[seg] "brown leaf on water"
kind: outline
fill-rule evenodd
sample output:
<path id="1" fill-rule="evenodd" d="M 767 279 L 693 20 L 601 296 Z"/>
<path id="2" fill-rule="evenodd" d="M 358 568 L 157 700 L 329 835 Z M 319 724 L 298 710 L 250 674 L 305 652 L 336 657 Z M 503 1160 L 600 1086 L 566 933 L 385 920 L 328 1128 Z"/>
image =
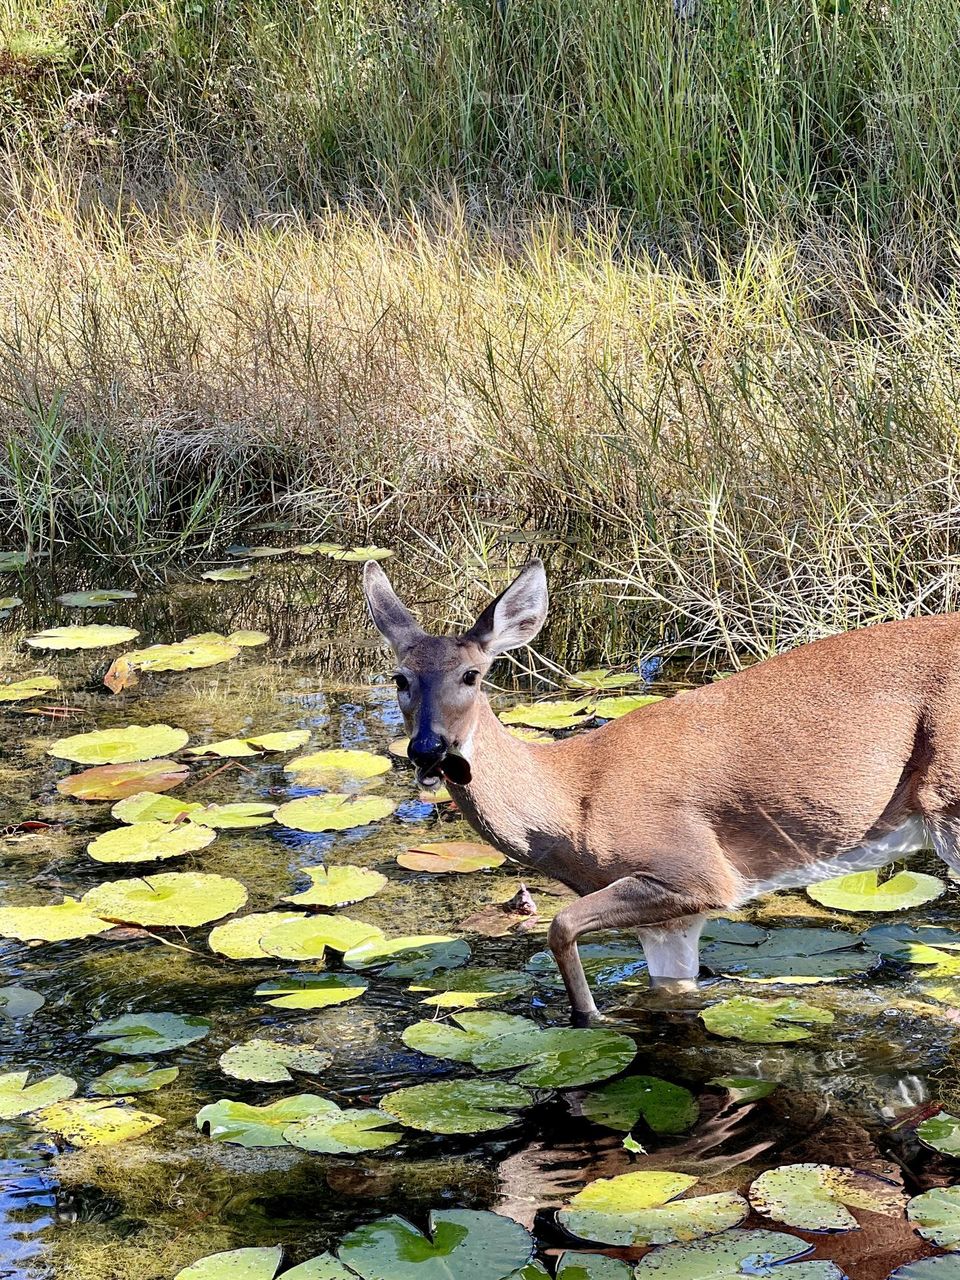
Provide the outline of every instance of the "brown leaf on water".
<path id="1" fill-rule="evenodd" d="M 57 788 L 61 794 L 88 800 L 118 800 L 142 791 L 165 792 L 181 784 L 190 774 L 188 767 L 169 758 L 142 762 L 98 766 L 67 776 L 58 783 Z"/>
<path id="2" fill-rule="evenodd" d="M 115 695 L 140 683 L 135 668 L 124 654 L 115 659 L 104 676 L 103 682 Z"/>

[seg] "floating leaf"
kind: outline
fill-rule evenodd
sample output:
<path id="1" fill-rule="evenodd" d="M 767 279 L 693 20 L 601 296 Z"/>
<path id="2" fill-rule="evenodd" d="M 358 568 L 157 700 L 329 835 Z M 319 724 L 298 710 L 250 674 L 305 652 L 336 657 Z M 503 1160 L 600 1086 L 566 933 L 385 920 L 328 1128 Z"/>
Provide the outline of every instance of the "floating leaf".
<path id="1" fill-rule="evenodd" d="M 247 901 L 247 890 L 235 879 L 208 873 L 181 872 L 160 874 L 103 884 L 89 891 L 82 900 L 84 907 L 111 920 L 142 925 L 191 927 L 207 923 L 238 910 Z"/>
<path id="2" fill-rule="evenodd" d="M 949 1254 L 941 1257 L 930 1257 L 902 1265 L 889 1276 L 887 1280 L 960 1280 L 960 1258 Z"/>
<path id="3" fill-rule="evenodd" d="M 742 1277 L 776 1277 L 782 1280 L 846 1280 L 837 1264 L 828 1261 L 796 1262 L 813 1251 L 813 1246 L 798 1238 L 784 1233 L 761 1230 L 729 1230 L 718 1236 L 687 1244 L 670 1244 L 646 1254 L 636 1266 L 636 1280 L 713 1280 L 738 1280 Z M 793 1264 L 781 1271 L 781 1264 Z"/>
<path id="4" fill-rule="evenodd" d="M 459 968 L 469 960 L 471 953 L 469 945 L 462 939 L 446 935 L 411 935 L 387 939 L 380 934 L 354 946 L 344 954 L 344 964 L 354 970 L 378 969 L 381 976 L 401 980 L 411 980 L 429 976 L 440 970 Z"/>
<path id="5" fill-rule="evenodd" d="M 362 1226 L 349 1234 L 338 1248 L 338 1258 L 365 1280 L 491 1280 L 501 1280 L 526 1264 L 534 1253 L 534 1241 L 524 1227 L 508 1218 L 491 1212 L 458 1209 L 431 1212 L 428 1221 L 428 1235 L 424 1236 L 409 1221 L 397 1216 L 391 1216 Z"/>
<path id="6" fill-rule="evenodd" d="M 55 1074 L 28 1085 L 29 1071 L 24 1070 L 0 1074 L 0 1120 L 9 1120 L 41 1109 L 70 1098 L 75 1094 L 77 1087 L 76 1081 L 64 1075 Z"/>
<path id="7" fill-rule="evenodd" d="M 244 546 L 234 546 L 227 549 L 226 554 L 234 557 L 259 559 L 264 558 L 274 558 L 281 557 L 287 554 L 288 549 L 265 546 L 248 547 Z"/>
<path id="8" fill-rule="evenodd" d="M 751 945 L 763 943 L 769 936 L 770 931 L 742 920 L 736 920 L 723 917 L 714 917 L 707 920 L 702 931 L 701 938 L 705 940 L 742 945 Z"/>
<path id="9" fill-rule="evenodd" d="M 0 987 L 0 1017 L 13 1021 L 33 1016 L 46 1002 L 44 997 L 38 993 L 30 989 L 15 985 Z"/>
<path id="10" fill-rule="evenodd" d="M 378 939 L 383 936 L 378 927 L 340 915 L 326 916 L 314 915 L 291 920 L 274 927 L 261 937 L 260 945 L 267 954 L 288 960 L 322 960 L 327 947 L 340 952 L 346 952 L 369 939 Z"/>
<path id="11" fill-rule="evenodd" d="M 41 675 L 0 686 L 0 703 L 24 701 L 43 696 L 48 693 L 60 689 L 61 683 L 57 677 L 46 675 Z"/>
<path id="12" fill-rule="evenodd" d="M 345 830 L 369 824 L 391 815 L 395 808 L 394 803 L 380 796 L 353 796 L 345 794 L 328 793 L 323 795 L 306 797 L 285 803 L 275 810 L 275 820 L 287 828 L 310 832 Z"/>
<path id="13" fill-rule="evenodd" d="M 593 717 L 592 704 L 587 700 L 557 700 L 557 701 L 515 706 L 500 713 L 500 721 L 507 725 L 517 724 L 540 729 L 563 729 L 581 726 L 589 722 Z"/>
<path id="14" fill-rule="evenodd" d="M 261 802 L 235 802 L 201 806 L 197 811 L 191 814 L 191 821 L 215 830 L 242 829 L 257 828 L 274 824 L 275 805 Z"/>
<path id="15" fill-rule="evenodd" d="M 283 1130 L 295 1122 L 328 1110 L 333 1104 L 321 1097 L 309 1094 L 299 1094 L 262 1106 L 254 1106 L 241 1102 L 223 1099 L 205 1106 L 198 1112 L 196 1119 L 197 1128 L 202 1131 L 208 1127 L 211 1139 L 248 1147 L 275 1147 L 285 1145 Z"/>
<path id="16" fill-rule="evenodd" d="M 454 873 L 466 873 L 499 867 L 506 861 L 505 856 L 488 845 L 467 841 L 443 841 L 411 848 L 397 855 L 397 863 L 404 868 L 437 874 Z"/>
<path id="17" fill-rule="evenodd" d="M 448 1058 L 459 1062 L 472 1063 L 475 1051 L 487 1041 L 500 1036 L 526 1032 L 537 1026 L 526 1018 L 498 1013 L 478 1012 L 458 1015 L 450 1022 L 426 1020 L 415 1023 L 405 1029 L 402 1035 L 403 1042 L 411 1049 L 433 1057 Z"/>
<path id="18" fill-rule="evenodd" d="M 157 821 L 141 821 L 107 831 L 88 844 L 87 851 L 91 858 L 102 863 L 126 863 L 164 859 L 182 855 L 208 846 L 216 837 L 216 831 L 193 823 L 168 823 Z"/>
<path id="19" fill-rule="evenodd" d="M 613 719 L 622 717 L 649 704 L 663 700 L 659 695 L 622 695 L 613 697 L 607 697 L 599 699 L 594 706 L 593 713 L 596 717 L 606 719 Z"/>
<path id="20" fill-rule="evenodd" d="M 51 628 L 26 638 L 26 643 L 34 648 L 56 650 L 90 649 L 115 646 L 130 641 L 140 634 L 133 628 L 100 624 L 91 624 Z"/>
<path id="21" fill-rule="evenodd" d="M 282 1260 L 282 1248 L 276 1247 L 244 1248 L 223 1252 L 203 1258 L 178 1272 L 174 1280 L 273 1280 Z"/>
<path id="22" fill-rule="evenodd" d="M 239 758 L 256 756 L 260 754 L 247 739 L 233 738 L 198 745 L 187 749 L 183 754 L 194 757 Z"/>
<path id="23" fill-rule="evenodd" d="M 717 1077 L 707 1081 L 708 1085 L 726 1089 L 732 1096 L 733 1101 L 737 1103 L 746 1103 L 760 1100 L 768 1096 L 779 1087 L 778 1083 L 750 1077 L 729 1077 Z"/>
<path id="24" fill-rule="evenodd" d="M 585 1094 L 581 1104 L 583 1114 L 595 1122 L 620 1132 L 630 1132 L 642 1118 L 652 1131 L 659 1134 L 677 1134 L 687 1129 L 698 1119 L 699 1107 L 690 1090 L 654 1076 L 636 1075 L 604 1085 L 601 1089 Z"/>
<path id="25" fill-rule="evenodd" d="M 210 1033 L 210 1023 L 203 1017 L 166 1012 L 144 1012 L 125 1015 L 97 1024 L 86 1033 L 88 1037 L 104 1042 L 97 1045 L 101 1051 L 120 1055 L 139 1056 L 168 1052 L 204 1038 Z"/>
<path id="26" fill-rule="evenodd" d="M 98 766 L 64 778 L 57 785 L 57 790 L 62 794 L 88 800 L 117 800 L 148 790 L 155 793 L 170 791 L 190 777 L 189 768 L 168 758 L 137 763 Z"/>
<path id="27" fill-rule="evenodd" d="M 202 579 L 217 582 L 240 582 L 247 581 L 254 577 L 254 570 L 248 566 L 238 566 L 206 571 L 200 575 Z"/>
<path id="28" fill-rule="evenodd" d="M 43 906 L 0 908 L 0 937 L 19 939 L 25 941 L 41 941 L 56 942 L 100 934 L 113 927 L 111 923 L 97 916 L 83 904 L 72 898 L 66 897 L 62 903 Z"/>
<path id="29" fill-rule="evenodd" d="M 240 646 L 215 633 L 208 633 L 202 636 L 191 637 L 176 643 L 154 645 L 142 650 L 132 651 L 116 659 L 104 677 L 104 684 L 115 693 L 136 685 L 138 671 L 177 671 L 201 669 L 220 664 L 239 656 Z"/>
<path id="30" fill-rule="evenodd" d="M 306 744 L 311 736 L 311 730 L 292 730 L 288 731 L 277 731 L 253 735 L 248 735 L 246 740 L 262 751 L 272 753 L 284 752 L 296 749 Z"/>
<path id="31" fill-rule="evenodd" d="M 420 1002 L 438 1008 L 452 1008 L 469 1009 L 500 999 L 510 998 L 530 990 L 534 984 L 533 976 L 521 971 L 491 969 L 456 969 L 443 972 L 433 977 L 418 980 L 408 990 L 415 992 L 436 992 Z"/>
<path id="32" fill-rule="evenodd" d="M 338 552 L 344 550 L 342 544 L 331 542 L 314 542 L 301 544 L 292 548 L 294 554 L 304 557 L 308 557 L 319 554 L 328 555 L 333 552 Z"/>
<path id="33" fill-rule="evenodd" d="M 112 816 L 122 822 L 132 824 L 150 821 L 170 823 L 183 816 L 201 810 L 204 806 L 198 802 L 190 802 L 149 791 L 141 791 L 133 794 L 117 802 L 111 809 Z"/>
<path id="34" fill-rule="evenodd" d="M 310 1074 L 318 1074 L 327 1068 L 334 1058 L 330 1053 L 310 1049 L 302 1044 L 291 1044 L 268 1039 L 255 1038 L 245 1043 L 233 1046 L 220 1056 L 219 1063 L 224 1073 L 238 1079 L 268 1083 L 290 1082 L 293 1078 L 290 1069 Z"/>
<path id="35" fill-rule="evenodd" d="M 306 782 L 316 786 L 336 790 L 383 775 L 392 767 L 389 757 L 358 749 L 329 749 L 298 757 L 284 765 L 285 772 L 294 774 L 301 785 Z"/>
<path id="36" fill-rule="evenodd" d="M 960 1250 L 960 1186 L 936 1187 L 910 1199 L 906 1207 L 907 1216 L 921 1236 L 939 1247 L 950 1250 Z"/>
<path id="37" fill-rule="evenodd" d="M 645 1170 L 593 1181 L 557 1214 L 559 1223 L 574 1236 L 611 1245 L 646 1245 L 692 1240 L 716 1234 L 739 1224 L 749 1214 L 749 1206 L 742 1196 L 729 1192 L 676 1200 L 699 1181 L 691 1175 Z"/>
<path id="38" fill-rule="evenodd" d="M 333 1103 L 328 1103 L 330 1107 L 284 1129 L 283 1137 L 286 1142 L 300 1149 L 321 1154 L 344 1155 L 384 1149 L 397 1143 L 402 1136 L 397 1130 L 386 1127 L 394 1122 L 391 1117 L 376 1109 L 352 1109 L 342 1110 Z"/>
<path id="39" fill-rule="evenodd" d="M 642 678 L 637 672 L 612 672 L 606 668 L 580 671 L 565 677 L 564 683 L 573 688 L 598 690 L 628 687 L 641 682 Z"/>
<path id="40" fill-rule="evenodd" d="M 801 1163 L 781 1166 L 764 1172 L 751 1185 L 748 1195 L 753 1210 L 773 1220 L 806 1231 L 845 1231 L 858 1229 L 860 1225 L 849 1209 L 853 1208 L 896 1217 L 902 1216 L 905 1198 L 901 1187 L 870 1173 L 828 1164 Z"/>
<path id="41" fill-rule="evenodd" d="M 390 754 L 398 758 L 408 760 L 407 750 L 409 745 L 409 738 L 404 737 L 391 741 L 388 745 L 388 750 Z"/>
<path id="42" fill-rule="evenodd" d="M 630 1280 L 633 1276 L 633 1268 L 627 1264 L 614 1258 L 600 1254 L 580 1254 L 567 1251 L 562 1256 L 556 1274 L 557 1280 Z"/>
<path id="43" fill-rule="evenodd" d="M 266 998 L 269 1005 L 280 1008 L 317 1009 L 329 1007 L 349 1002 L 362 996 L 369 986 L 366 982 L 352 974 L 325 973 L 314 975 L 292 975 L 263 983 L 256 988 L 255 995 Z"/>
<path id="44" fill-rule="evenodd" d="M 771 931 L 757 944 L 713 942 L 701 950 L 701 961 L 711 972 L 747 980 L 802 984 L 836 980 L 865 972 L 877 964 L 875 956 L 862 950 L 858 936 L 845 931 L 817 928 L 785 928 Z"/>
<path id="45" fill-rule="evenodd" d="M 751 997 L 734 997 L 709 1006 L 701 1012 L 700 1016 L 708 1030 L 719 1036 L 738 1039 L 750 1043 L 784 1043 L 808 1038 L 812 1033 L 804 1024 L 828 1024 L 834 1021 L 834 1013 L 793 997 L 767 1001 Z"/>
<path id="46" fill-rule="evenodd" d="M 108 606 L 123 600 L 136 599 L 136 593 L 132 591 L 109 589 L 100 590 L 80 591 L 65 593 L 55 598 L 58 602 L 66 606 L 79 608 Z"/>
<path id="47" fill-rule="evenodd" d="M 916 927 L 900 922 L 875 925 L 860 935 L 860 941 L 876 953 L 918 966 L 935 966 L 934 972 L 923 976 L 953 976 L 960 971 L 960 958 L 950 953 L 960 951 L 960 934 L 953 930 L 937 926 L 926 926 Z"/>
<path id="48" fill-rule="evenodd" d="M 298 874 L 308 877 L 312 885 L 301 893 L 293 893 L 282 899 L 283 902 L 291 902 L 300 907 L 344 907 L 353 902 L 361 902 L 379 892 L 387 882 L 387 877 L 366 867 L 343 866 L 339 867 L 298 867 Z"/>
<path id="49" fill-rule="evenodd" d="M 188 742 L 188 735 L 185 731 L 161 724 L 142 726 L 136 724 L 120 728 L 95 731 L 61 738 L 46 750 L 48 755 L 82 764 L 119 764 L 156 759 L 178 751 Z"/>
<path id="50" fill-rule="evenodd" d="M 28 556 L 26 551 L 0 551 L 0 572 L 8 572 L 22 569 L 27 565 Z"/>
<path id="51" fill-rule="evenodd" d="M 952 1157 L 960 1157 L 960 1118 L 944 1110 L 925 1120 L 917 1127 L 917 1136 L 922 1143 L 932 1149 Z"/>
<path id="52" fill-rule="evenodd" d="M 173 1082 L 179 1075 L 179 1068 L 175 1066 L 167 1067 L 157 1067 L 145 1062 L 132 1062 L 119 1064 L 103 1072 L 90 1083 L 90 1092 L 99 1096 L 118 1096 L 158 1090 Z"/>
<path id="53" fill-rule="evenodd" d="M 107 1099 L 97 1100 L 74 1099 L 48 1108 L 34 1116 L 34 1123 L 44 1131 L 60 1135 L 69 1145 L 82 1148 L 110 1144 L 142 1136 L 164 1122 L 161 1117 L 140 1111 L 127 1105 Z"/>
<path id="54" fill-rule="evenodd" d="M 878 912 L 902 910 L 927 903 L 939 897 L 945 890 L 945 883 L 936 877 L 903 870 L 881 884 L 878 869 L 850 874 L 809 886 L 806 891 L 813 900 L 827 907 L 848 912 Z"/>
<path id="55" fill-rule="evenodd" d="M 236 918 L 214 928 L 208 938 L 208 944 L 213 951 L 233 959 L 250 959 L 265 960 L 271 957 L 262 948 L 260 943 L 263 936 L 278 925 L 305 918 L 298 912 L 274 911 L 254 914 Z"/>
<path id="56" fill-rule="evenodd" d="M 226 638 L 228 642 L 241 648 L 262 646 L 270 641 L 270 634 L 257 630 L 239 630 L 229 634 Z M 206 638 L 213 638 L 217 633 L 210 633 Z"/>
<path id="57" fill-rule="evenodd" d="M 394 551 L 374 546 L 363 546 L 345 550 L 332 551 L 327 553 L 331 559 L 348 562 L 365 562 L 369 560 L 379 561 L 394 556 Z"/>
<path id="58" fill-rule="evenodd" d="M 451 1134 L 476 1133 L 501 1129 L 517 1121 L 516 1111 L 532 1105 L 535 1097 L 526 1089 L 499 1080 L 453 1080 L 426 1084 L 398 1090 L 387 1095 L 381 1101 L 381 1109 L 411 1128 L 434 1133 Z"/>

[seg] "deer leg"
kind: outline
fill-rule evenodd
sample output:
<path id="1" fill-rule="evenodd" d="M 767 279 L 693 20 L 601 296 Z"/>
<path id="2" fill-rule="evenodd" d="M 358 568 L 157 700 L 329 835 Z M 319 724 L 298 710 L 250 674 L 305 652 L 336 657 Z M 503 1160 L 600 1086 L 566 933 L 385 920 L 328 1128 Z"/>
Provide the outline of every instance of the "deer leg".
<path id="1" fill-rule="evenodd" d="M 702 915 L 682 920 L 671 926 L 637 930 L 647 963 L 650 987 L 670 993 L 680 993 L 696 990 L 700 966 L 699 950 L 700 936 L 707 918 Z"/>

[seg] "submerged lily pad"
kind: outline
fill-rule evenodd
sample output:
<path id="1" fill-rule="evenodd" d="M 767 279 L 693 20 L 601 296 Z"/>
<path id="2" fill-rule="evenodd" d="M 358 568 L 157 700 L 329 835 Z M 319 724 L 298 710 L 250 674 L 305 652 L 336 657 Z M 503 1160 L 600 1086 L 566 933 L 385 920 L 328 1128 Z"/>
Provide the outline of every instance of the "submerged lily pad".
<path id="1" fill-rule="evenodd" d="M 508 999 L 529 991 L 534 985 L 533 976 L 522 971 L 491 969 L 453 969 L 428 978 L 418 980 L 408 989 L 412 992 L 434 992 L 420 1003 L 438 1008 L 465 1009 L 475 1008 L 500 999 Z"/>
<path id="2" fill-rule="evenodd" d="M 813 1246 L 789 1234 L 763 1230 L 745 1230 L 733 1229 L 715 1237 L 690 1243 L 669 1244 L 647 1253 L 635 1267 L 636 1280 L 724 1280 L 739 1280 L 743 1277 L 777 1277 L 783 1280 L 845 1280 L 844 1273 L 831 1261 L 797 1262 L 813 1251 Z"/>
<path id="3" fill-rule="evenodd" d="M 39 697 L 61 688 L 61 682 L 57 677 L 48 675 L 40 675 L 0 686 L 0 703 L 25 701 Z"/>
<path id="4" fill-rule="evenodd" d="M 12 1022 L 21 1019 L 31 1017 L 43 1007 L 46 1002 L 44 997 L 33 990 L 16 985 L 0 987 L 0 1017 Z"/>
<path id="5" fill-rule="evenodd" d="M 224 1073 L 237 1079 L 269 1083 L 292 1082 L 291 1069 L 308 1074 L 318 1074 L 327 1068 L 333 1060 L 333 1055 L 326 1052 L 313 1050 L 302 1044 L 293 1044 L 267 1039 L 255 1038 L 242 1044 L 234 1045 L 219 1057 L 219 1064 Z"/>
<path id="6" fill-rule="evenodd" d="M 558 1213 L 558 1221 L 571 1235 L 605 1244 L 635 1246 L 693 1240 L 716 1234 L 738 1225 L 749 1214 L 749 1206 L 744 1198 L 732 1191 L 680 1200 L 676 1199 L 696 1184 L 698 1179 L 690 1175 L 644 1170 L 592 1182 Z"/>
<path id="7" fill-rule="evenodd" d="M 711 1086 L 723 1088 L 732 1095 L 732 1100 L 736 1103 L 746 1103 L 760 1100 L 768 1096 L 780 1086 L 777 1082 L 768 1081 L 752 1077 L 744 1077 L 728 1076 L 712 1078 L 705 1083 Z"/>
<path id="8" fill-rule="evenodd" d="M 291 975 L 260 984 L 254 993 L 264 999 L 269 1005 L 280 1008 L 317 1009 L 329 1007 L 349 1002 L 362 996 L 369 986 L 366 982 L 353 974 L 333 973 Z"/>
<path id="9" fill-rule="evenodd" d="M 298 912 L 273 911 L 253 914 L 233 919 L 213 929 L 208 938 L 208 944 L 213 951 L 233 959 L 250 959 L 265 960 L 272 957 L 260 945 L 263 936 L 278 925 L 305 918 Z"/>
<path id="10" fill-rule="evenodd" d="M 288 802 L 278 807 L 274 815 L 277 822 L 290 829 L 313 832 L 351 829 L 369 824 L 389 816 L 395 809 L 395 803 L 380 796 L 370 795 L 355 796 L 339 793 L 328 793 L 323 795 L 305 797 Z"/>
<path id="11" fill-rule="evenodd" d="M 524 1227 L 508 1218 L 491 1212 L 457 1209 L 431 1212 L 428 1219 L 428 1235 L 423 1235 L 408 1221 L 398 1216 L 387 1217 L 357 1228 L 344 1239 L 337 1251 L 338 1257 L 364 1280 L 476 1280 L 502 1280 L 524 1266 L 534 1256 L 534 1240 Z"/>
<path id="12" fill-rule="evenodd" d="M 162 759 L 124 764 L 97 766 L 69 776 L 57 783 L 57 790 L 62 794 L 88 800 L 119 800 L 147 790 L 156 793 L 169 791 L 184 782 L 190 775 L 188 767 L 170 759 Z"/>
<path id="13" fill-rule="evenodd" d="M 132 628 L 99 624 L 89 624 L 51 628 L 26 638 L 26 643 L 35 648 L 54 650 L 90 649 L 115 646 L 136 638 L 139 634 L 138 630 Z"/>
<path id="14" fill-rule="evenodd" d="M 254 577 L 254 570 L 248 566 L 237 566 L 205 571 L 200 575 L 203 580 L 218 582 L 242 582 L 247 581 Z"/>
<path id="15" fill-rule="evenodd" d="M 324 916 L 312 915 L 291 920 L 274 927 L 261 937 L 260 945 L 268 955 L 291 960 L 323 960 L 326 948 L 345 953 L 369 939 L 380 939 L 383 933 L 377 927 L 340 915 Z"/>
<path id="16" fill-rule="evenodd" d="M 586 975 L 591 984 L 603 986 L 622 983 L 646 971 L 646 963 L 638 942 L 614 941 L 616 942 L 586 944 L 579 947 L 580 958 Z M 530 972 L 536 974 L 541 981 L 560 987 L 562 982 L 555 959 L 550 951 L 542 951 L 534 954 L 524 967 Z"/>
<path id="17" fill-rule="evenodd" d="M 132 1056 L 152 1055 L 178 1049 L 206 1037 L 210 1030 L 210 1023 L 203 1017 L 166 1012 L 143 1012 L 125 1015 L 97 1024 L 86 1033 L 88 1037 L 102 1041 L 97 1047 L 104 1052 Z"/>
<path id="18" fill-rule="evenodd" d="M 205 807 L 199 802 L 191 802 L 149 791 L 141 791 L 118 801 L 111 809 L 111 815 L 119 821 L 129 824 L 151 821 L 170 823 L 181 817 L 199 810 Z"/>
<path id="19" fill-rule="evenodd" d="M 237 911 L 247 901 L 247 891 L 241 883 L 228 877 L 207 873 L 183 872 L 158 874 L 103 884 L 89 891 L 81 901 L 86 908 L 111 920 L 142 925 L 191 927 L 204 924 Z"/>
<path id="20" fill-rule="evenodd" d="M 175 1081 L 179 1075 L 179 1068 L 175 1066 L 165 1067 L 158 1067 L 146 1062 L 129 1062 L 119 1064 L 103 1072 L 92 1081 L 89 1087 L 91 1093 L 100 1096 L 115 1096 L 156 1091 Z"/>
<path id="21" fill-rule="evenodd" d="M 917 1136 L 922 1143 L 934 1150 L 955 1158 L 960 1156 L 960 1118 L 946 1111 L 942 1111 L 926 1119 L 917 1127 Z"/>
<path id="22" fill-rule="evenodd" d="M 401 1133 L 389 1127 L 393 1122 L 392 1117 L 377 1109 L 341 1109 L 334 1103 L 328 1102 L 327 1107 L 304 1120 L 295 1123 L 282 1130 L 285 1142 L 300 1149 L 320 1154 L 345 1155 L 384 1149 L 394 1145 L 401 1139 Z"/>
<path id="23" fill-rule="evenodd" d="M 687 1129 L 698 1119 L 699 1109 L 697 1101 L 688 1089 L 657 1077 L 645 1075 L 636 1075 L 612 1082 L 584 1095 L 580 1106 L 584 1115 L 595 1122 L 620 1132 L 630 1132 L 642 1118 L 653 1132 L 661 1134 L 677 1134 Z"/>
<path id="24" fill-rule="evenodd" d="M 296 894 L 286 896 L 281 900 L 302 907 L 333 907 L 351 904 L 364 900 L 374 895 L 388 883 L 387 877 L 371 869 L 350 865 L 324 867 L 298 868 L 298 874 L 307 876 L 312 881 L 311 888 Z"/>
<path id="25" fill-rule="evenodd" d="M 470 841 L 444 841 L 413 847 L 397 855 L 398 864 L 407 869 L 437 874 L 456 873 L 467 873 L 500 867 L 506 861 L 505 856 L 488 845 Z"/>
<path id="26" fill-rule="evenodd" d="M 112 928 L 112 923 L 95 915 L 85 904 L 67 896 L 62 903 L 42 906 L 0 908 L 0 937 L 19 939 L 25 941 L 39 941 L 56 942 L 100 934 Z"/>
<path id="27" fill-rule="evenodd" d="M 632 1280 L 633 1268 L 626 1263 L 614 1258 L 600 1254 L 575 1253 L 568 1251 L 562 1256 L 556 1272 L 556 1280 Z"/>
<path id="28" fill-rule="evenodd" d="M 28 1085 L 29 1070 L 0 1073 L 0 1120 L 8 1120 L 42 1109 L 70 1098 L 76 1093 L 77 1082 L 66 1075 L 55 1074 Z"/>
<path id="29" fill-rule="evenodd" d="M 141 1137 L 164 1122 L 162 1117 L 139 1111 L 122 1101 L 74 1099 L 45 1109 L 34 1118 L 34 1123 L 44 1131 L 60 1135 L 68 1144 L 79 1148 L 105 1145 Z"/>
<path id="30" fill-rule="evenodd" d="M 906 1207 L 907 1216 L 921 1236 L 937 1246 L 951 1251 L 960 1250 L 960 1186 L 934 1187 L 910 1199 Z"/>
<path id="31" fill-rule="evenodd" d="M 262 1106 L 254 1106 L 241 1102 L 223 1099 L 205 1106 L 198 1112 L 196 1119 L 197 1128 L 202 1131 L 208 1128 L 211 1139 L 248 1147 L 276 1147 L 285 1145 L 283 1130 L 294 1123 L 329 1109 L 332 1104 L 324 1098 L 310 1094 L 299 1094 Z"/>
<path id="32" fill-rule="evenodd" d="M 581 726 L 590 722 L 594 714 L 592 704 L 587 700 L 555 700 L 557 701 L 515 706 L 501 712 L 499 718 L 506 725 L 518 724 L 538 729 L 563 729 Z"/>
<path id="33" fill-rule="evenodd" d="M 750 1203 L 754 1211 L 774 1220 L 805 1231 L 846 1231 L 859 1229 L 860 1224 L 849 1210 L 858 1209 L 895 1217 L 902 1216 L 905 1199 L 902 1187 L 868 1172 L 828 1164 L 800 1163 L 781 1166 L 764 1172 L 752 1184 L 748 1192 Z"/>
<path id="34" fill-rule="evenodd" d="M 143 726 L 135 724 L 121 728 L 101 730 L 65 737 L 53 743 L 47 750 L 48 755 L 82 764 L 121 764 L 155 759 L 179 751 L 188 741 L 188 735 L 185 731 L 162 724 Z"/>
<path id="35" fill-rule="evenodd" d="M 454 1080 L 431 1083 L 398 1090 L 387 1095 L 381 1101 L 381 1108 L 410 1128 L 434 1133 L 451 1134 L 476 1133 L 500 1129 L 517 1122 L 516 1112 L 532 1104 L 535 1098 L 529 1091 L 516 1085 L 497 1080 Z"/>
<path id="36" fill-rule="evenodd" d="M 126 863 L 164 859 L 182 855 L 208 846 L 216 837 L 216 831 L 193 823 L 169 823 L 157 821 L 141 821 L 107 831 L 89 843 L 86 850 L 92 859 L 104 863 Z"/>
<path id="37" fill-rule="evenodd" d="M 284 771 L 296 775 L 299 782 L 335 790 L 381 776 L 390 770 L 391 763 L 388 757 L 360 749 L 328 749 L 295 758 L 284 765 Z"/>
<path id="38" fill-rule="evenodd" d="M 817 928 L 785 928 L 771 931 L 757 944 L 740 944 L 714 941 L 701 950 L 701 962 L 714 973 L 753 981 L 804 984 L 836 980 L 865 972 L 878 964 L 875 955 L 864 951 L 857 936 L 846 931 Z"/>
<path id="39" fill-rule="evenodd" d="M 807 1028 L 811 1024 L 828 1024 L 834 1022 L 834 1013 L 793 997 L 786 997 L 769 1001 L 751 997 L 734 997 L 709 1006 L 701 1012 L 700 1016 L 708 1030 L 719 1036 L 738 1039 L 750 1043 L 784 1043 L 809 1038 L 813 1033 Z"/>
<path id="40" fill-rule="evenodd" d="M 78 608 L 97 607 L 107 606 L 123 600 L 136 599 L 136 593 L 132 591 L 112 589 L 67 592 L 56 597 L 57 601 L 65 606 Z"/>
<path id="41" fill-rule="evenodd" d="M 467 963 L 471 954 L 470 947 L 463 939 L 447 935 L 411 935 L 387 939 L 381 933 L 354 946 L 343 955 L 346 967 L 356 970 L 377 969 L 381 976 L 401 980 L 411 980 L 427 977 L 440 970 L 455 969 Z"/>
<path id="42" fill-rule="evenodd" d="M 947 887 L 939 878 L 905 870 L 899 872 L 881 884 L 878 870 L 871 870 L 840 877 L 809 886 L 806 891 L 813 900 L 827 907 L 847 912 L 874 912 L 897 911 L 925 904 L 939 897 Z"/>

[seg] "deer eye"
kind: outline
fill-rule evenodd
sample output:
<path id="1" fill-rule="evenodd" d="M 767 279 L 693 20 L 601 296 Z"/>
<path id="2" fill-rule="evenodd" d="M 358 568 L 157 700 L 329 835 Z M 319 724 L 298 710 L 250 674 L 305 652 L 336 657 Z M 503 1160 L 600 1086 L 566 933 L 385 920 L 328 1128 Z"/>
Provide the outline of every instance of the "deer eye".
<path id="1" fill-rule="evenodd" d="M 472 669 L 465 672 L 462 677 L 463 683 L 469 686 L 475 686 L 480 674 L 479 670 Z"/>
<path id="2" fill-rule="evenodd" d="M 410 686 L 408 678 L 402 672 L 396 672 L 393 677 L 396 687 L 399 692 L 404 692 L 408 691 Z"/>

